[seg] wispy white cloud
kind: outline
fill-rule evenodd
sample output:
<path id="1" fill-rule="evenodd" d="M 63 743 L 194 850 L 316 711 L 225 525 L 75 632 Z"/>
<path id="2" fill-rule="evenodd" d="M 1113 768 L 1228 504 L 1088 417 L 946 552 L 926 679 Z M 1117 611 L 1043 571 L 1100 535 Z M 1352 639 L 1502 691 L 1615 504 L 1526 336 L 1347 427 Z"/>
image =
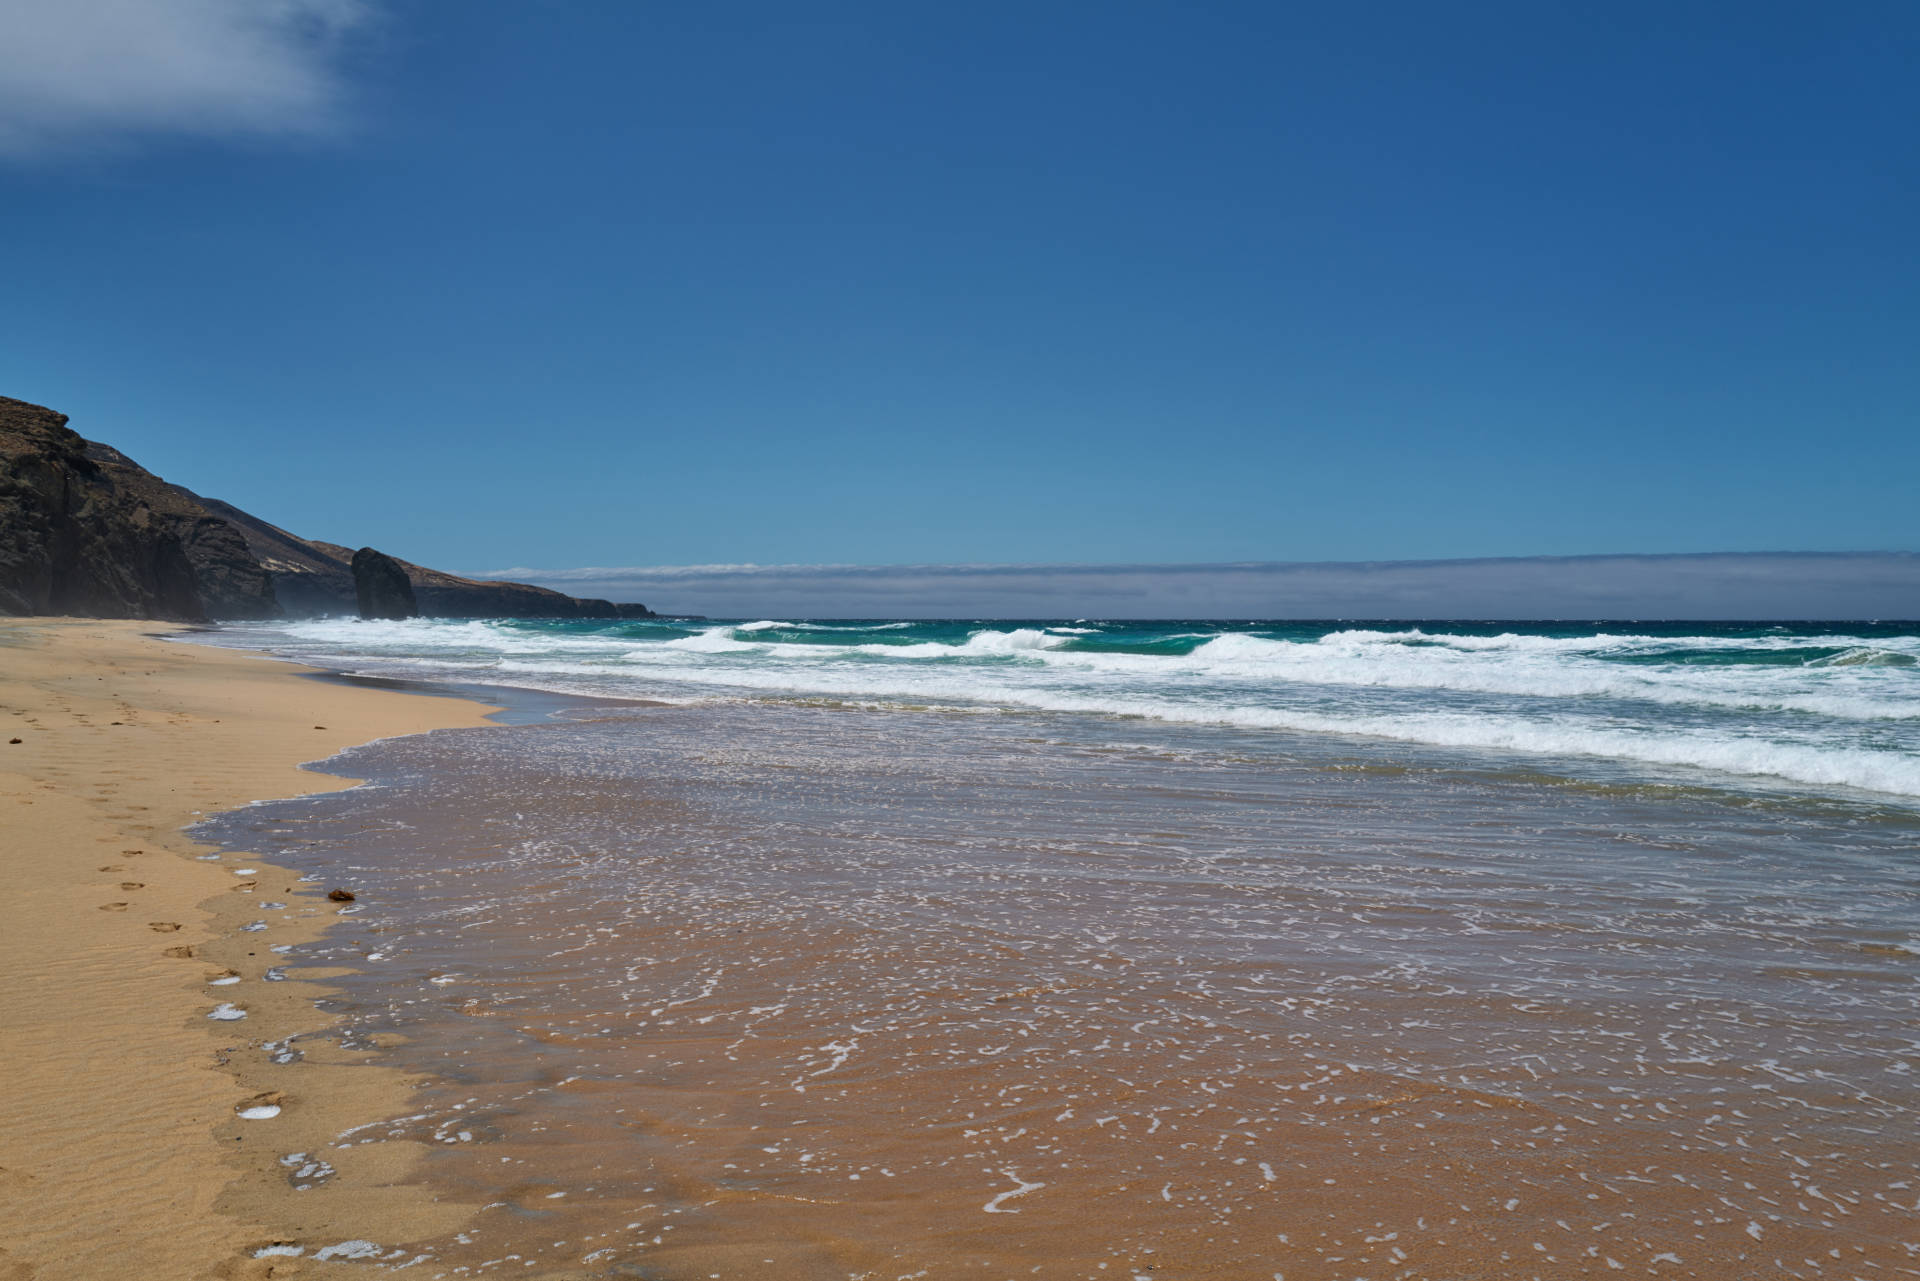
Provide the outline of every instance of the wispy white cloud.
<path id="1" fill-rule="evenodd" d="M 1920 555 L 1909 553 L 1730 553 L 1656 556 L 1636 555 L 1396 562 L 1052 565 L 722 565 L 544 570 L 521 568 L 481 576 L 544 584 L 576 595 L 642 602 L 664 612 L 730 617 L 1160 618 L 1815 619 L 1911 618 L 1920 613 Z"/>
<path id="2" fill-rule="evenodd" d="M 310 136 L 335 130 L 343 119 L 344 90 L 339 63 L 350 36 L 374 19 L 373 0 L 0 0 L 0 156 L 16 159 L 90 149 L 140 136 L 183 134 L 211 136 Z"/>

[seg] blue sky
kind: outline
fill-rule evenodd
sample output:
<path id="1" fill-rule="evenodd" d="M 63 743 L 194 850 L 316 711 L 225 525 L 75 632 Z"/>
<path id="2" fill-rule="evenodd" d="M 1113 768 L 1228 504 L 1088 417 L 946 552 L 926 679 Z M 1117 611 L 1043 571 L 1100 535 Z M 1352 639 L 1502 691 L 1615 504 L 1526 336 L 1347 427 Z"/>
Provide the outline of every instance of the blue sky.
<path id="1" fill-rule="evenodd" d="M 102 25 L 103 0 L 48 6 L 0 0 L 0 393 L 51 405 L 161 474 L 313 537 L 373 546 L 453 570 L 707 564 L 1169 563 L 1920 547 L 1920 75 L 1920 7 L 1912 4 L 699 4 L 151 0 Z"/>

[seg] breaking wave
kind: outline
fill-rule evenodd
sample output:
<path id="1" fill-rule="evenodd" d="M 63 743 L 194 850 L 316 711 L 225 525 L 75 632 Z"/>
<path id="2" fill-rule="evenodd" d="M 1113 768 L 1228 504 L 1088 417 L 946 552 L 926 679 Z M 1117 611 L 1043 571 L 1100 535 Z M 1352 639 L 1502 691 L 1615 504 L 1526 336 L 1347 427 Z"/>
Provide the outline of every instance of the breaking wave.
<path id="1" fill-rule="evenodd" d="M 1850 625 L 1847 630 L 1693 624 L 1691 628 L 1249 624 L 1053 622 L 1007 623 L 761 619 L 741 622 L 625 621 L 613 624 L 421 620 L 398 622 L 320 621 L 225 629 L 223 637 L 354 670 L 516 684 L 567 692 L 679 700 L 803 696 L 1150 718 L 1170 723 L 1370 738 L 1571 761 L 1602 759 L 1659 768 L 1920 797 L 1920 631 L 1887 625 Z"/>

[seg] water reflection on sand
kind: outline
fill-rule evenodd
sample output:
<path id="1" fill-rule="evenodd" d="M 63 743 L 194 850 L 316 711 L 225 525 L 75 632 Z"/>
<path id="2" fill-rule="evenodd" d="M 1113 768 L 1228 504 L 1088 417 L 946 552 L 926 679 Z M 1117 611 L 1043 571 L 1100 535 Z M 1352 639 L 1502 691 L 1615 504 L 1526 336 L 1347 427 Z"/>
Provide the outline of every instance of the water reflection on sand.
<path id="1" fill-rule="evenodd" d="M 220 821 L 230 840 L 359 888 L 364 910 L 291 961 L 358 966 L 347 986 L 354 1035 L 404 1034 L 394 1059 L 432 1075 L 417 1114 L 343 1139 L 428 1138 L 440 1152 L 423 1176 L 487 1208 L 461 1241 L 431 1241 L 425 1275 L 1183 1277 L 1920 1276 L 1920 1101 L 1912 1071 L 1920 1039 L 1920 823 L 1907 811 L 1475 772 L 1431 758 L 1110 721 L 761 705 L 608 710 L 582 719 L 387 742 L 350 753 L 339 767 L 383 786 L 254 808 Z"/>

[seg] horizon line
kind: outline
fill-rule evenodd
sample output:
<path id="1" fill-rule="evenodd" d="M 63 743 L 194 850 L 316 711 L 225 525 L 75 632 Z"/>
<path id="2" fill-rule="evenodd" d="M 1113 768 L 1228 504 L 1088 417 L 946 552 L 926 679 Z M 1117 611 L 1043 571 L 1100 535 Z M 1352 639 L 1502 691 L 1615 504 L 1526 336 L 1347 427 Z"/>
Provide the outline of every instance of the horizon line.
<path id="1" fill-rule="evenodd" d="M 472 572 L 474 578 L 500 581 L 522 575 L 559 579 L 629 573 L 664 574 L 720 574 L 789 571 L 825 571 L 837 573 L 970 571 L 995 573 L 1204 570 L 1408 568 L 1531 562 L 1568 562 L 1636 559 L 1653 560 L 1801 557 L 1807 558 L 1916 557 L 1920 552 L 1906 549 L 1780 550 L 1743 551 L 1617 552 L 1355 560 L 1254 560 L 1170 562 L 1123 561 L 1107 562 L 1046 561 L 1026 562 L 729 562 L 673 565 L 626 565 L 543 568 L 524 566 Z"/>

